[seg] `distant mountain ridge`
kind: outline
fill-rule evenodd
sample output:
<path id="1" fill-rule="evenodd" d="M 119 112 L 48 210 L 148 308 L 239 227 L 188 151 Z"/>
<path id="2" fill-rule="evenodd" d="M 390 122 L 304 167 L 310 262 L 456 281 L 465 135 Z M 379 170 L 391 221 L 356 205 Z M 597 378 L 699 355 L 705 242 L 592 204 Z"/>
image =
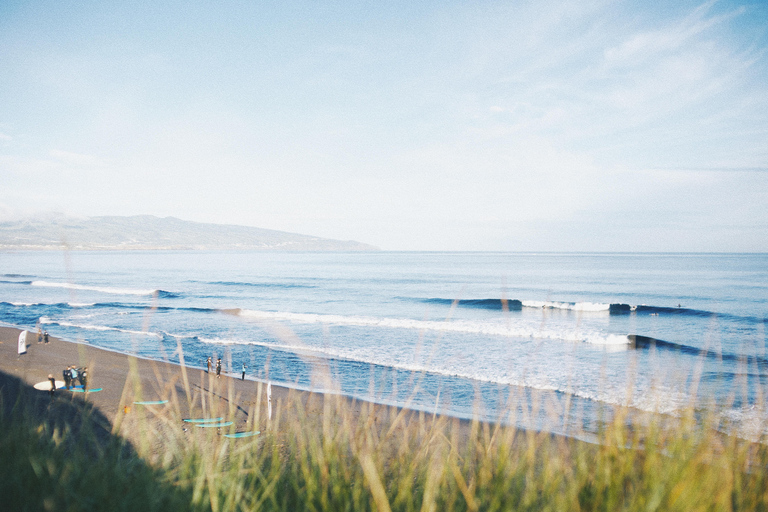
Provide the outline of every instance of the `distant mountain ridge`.
<path id="1" fill-rule="evenodd" d="M 16 249 L 38 250 L 66 248 L 76 250 L 220 250 L 321 251 L 375 251 L 380 249 L 373 246 L 354 241 L 343 241 L 253 227 L 193 222 L 171 217 L 162 218 L 150 215 L 133 216 L 105 216 L 86 218 L 75 218 L 62 216 L 45 219 L 31 219 L 0 222 L 0 249 Z"/>

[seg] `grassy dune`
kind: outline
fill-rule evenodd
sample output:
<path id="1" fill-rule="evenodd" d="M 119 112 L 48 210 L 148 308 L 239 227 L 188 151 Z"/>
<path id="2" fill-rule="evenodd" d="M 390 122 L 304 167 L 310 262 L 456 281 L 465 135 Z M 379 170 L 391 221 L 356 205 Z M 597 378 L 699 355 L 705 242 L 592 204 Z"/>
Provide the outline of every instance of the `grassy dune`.
<path id="1" fill-rule="evenodd" d="M 17 400 L 0 408 L 0 495 L 7 510 L 215 510 L 369 510 L 428 511 L 500 510 L 603 511 L 628 510 L 768 510 L 768 449 L 765 443 L 750 443 L 722 433 L 723 428 L 702 411 L 689 411 L 677 418 L 651 416 L 629 428 L 624 408 L 613 409 L 610 422 L 599 431 L 597 444 L 509 427 L 475 422 L 468 426 L 450 418 L 364 403 L 354 412 L 345 398 L 315 395 L 308 401 L 296 394 L 276 403 L 272 419 L 268 421 L 264 402 L 249 410 L 248 429 L 262 432 L 257 436 L 239 439 L 226 438 L 227 429 L 197 428 L 181 420 L 176 396 L 167 406 L 136 407 L 110 425 L 85 402 L 61 396 L 52 400 L 6 377 L 0 386 L 18 386 Z M 233 411 L 216 408 L 217 401 L 208 396 L 209 409 L 200 414 L 228 416 Z"/>

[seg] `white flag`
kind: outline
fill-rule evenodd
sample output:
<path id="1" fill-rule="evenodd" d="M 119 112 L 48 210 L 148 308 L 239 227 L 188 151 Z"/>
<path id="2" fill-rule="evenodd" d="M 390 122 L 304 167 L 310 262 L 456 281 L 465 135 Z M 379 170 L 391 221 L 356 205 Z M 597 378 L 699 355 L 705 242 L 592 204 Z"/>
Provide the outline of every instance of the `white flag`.
<path id="1" fill-rule="evenodd" d="M 18 353 L 19 355 L 23 354 L 27 352 L 27 345 L 26 340 L 27 336 L 27 332 L 28 331 L 24 330 L 20 333 L 18 340 Z"/>

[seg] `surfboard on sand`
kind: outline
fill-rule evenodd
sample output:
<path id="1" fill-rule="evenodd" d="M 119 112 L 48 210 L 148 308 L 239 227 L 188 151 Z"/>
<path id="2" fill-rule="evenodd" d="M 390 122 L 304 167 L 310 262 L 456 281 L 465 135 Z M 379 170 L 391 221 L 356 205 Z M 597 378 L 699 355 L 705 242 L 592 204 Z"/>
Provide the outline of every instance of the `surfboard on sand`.
<path id="1" fill-rule="evenodd" d="M 200 423 L 196 424 L 197 427 L 204 428 L 219 428 L 229 426 L 233 424 L 232 420 L 227 422 L 215 423 Z"/>
<path id="2" fill-rule="evenodd" d="M 51 387 L 51 384 L 49 380 L 45 380 L 37 383 L 33 387 L 37 390 L 50 391 Z M 65 385 L 64 381 L 56 380 L 55 383 L 55 389 L 64 389 Z"/>
<path id="3" fill-rule="evenodd" d="M 33 387 L 38 390 L 45 391 L 50 391 L 51 387 L 50 381 L 47 380 L 36 383 Z M 97 392 L 103 390 L 103 388 L 96 388 L 84 390 L 82 386 L 78 386 L 76 387 L 70 387 L 69 391 L 81 393 L 86 392 Z M 66 390 L 65 383 L 64 381 L 56 380 L 55 383 L 55 389 L 60 390 Z"/>
<path id="4" fill-rule="evenodd" d="M 187 419 L 183 419 L 184 422 L 195 423 L 217 423 L 222 421 L 224 417 L 219 417 L 217 418 L 199 418 Z"/>
<path id="5" fill-rule="evenodd" d="M 157 400 L 153 401 L 134 401 L 133 403 L 136 405 L 159 405 L 163 404 L 168 403 L 168 400 Z"/>
<path id="6" fill-rule="evenodd" d="M 239 432 L 231 434 L 224 434 L 225 437 L 230 438 L 242 438 L 254 436 L 260 434 L 260 431 L 254 431 L 250 432 Z"/>

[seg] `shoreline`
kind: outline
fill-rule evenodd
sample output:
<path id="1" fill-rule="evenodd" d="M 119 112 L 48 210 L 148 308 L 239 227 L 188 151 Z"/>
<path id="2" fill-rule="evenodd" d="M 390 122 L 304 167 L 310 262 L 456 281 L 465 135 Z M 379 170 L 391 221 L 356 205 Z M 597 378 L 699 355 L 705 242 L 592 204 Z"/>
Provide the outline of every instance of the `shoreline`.
<path id="1" fill-rule="evenodd" d="M 62 371 L 69 365 L 88 368 L 88 389 L 101 389 L 93 392 L 82 393 L 56 389 L 55 393 L 86 401 L 98 410 L 115 429 L 135 414 L 138 407 L 150 410 L 165 406 L 176 407 L 181 418 L 204 416 L 211 411 L 229 411 L 228 419 L 234 421 L 236 430 L 259 430 L 267 420 L 266 381 L 251 378 L 245 380 L 224 374 L 219 378 L 204 369 L 122 353 L 92 345 L 86 342 L 72 342 L 51 336 L 48 343 L 38 343 L 35 331 L 0 325 L 0 372 L 19 379 L 35 393 L 49 393 L 32 389 L 35 384 L 48 381 L 49 373 L 58 381 L 63 380 Z M 272 382 L 271 387 L 272 407 L 276 414 L 286 414 L 285 404 L 295 404 L 290 400 L 299 400 L 304 409 L 302 414 L 322 416 L 325 400 L 333 400 L 348 408 L 357 417 L 364 407 L 382 421 L 381 428 L 395 416 L 404 416 L 406 422 L 411 418 L 423 416 L 445 419 L 458 427 L 462 438 L 469 436 L 473 424 L 480 423 L 493 427 L 494 423 L 475 421 L 445 414 L 364 400 L 339 393 L 304 390 Z M 17 354 L 18 337 L 23 330 L 27 330 L 27 353 Z M 0 389 L 0 396 L 6 403 L 5 407 L 12 407 L 16 400 L 15 396 L 4 396 L 9 391 Z M 164 404 L 136 404 L 135 401 L 169 401 Z"/>

